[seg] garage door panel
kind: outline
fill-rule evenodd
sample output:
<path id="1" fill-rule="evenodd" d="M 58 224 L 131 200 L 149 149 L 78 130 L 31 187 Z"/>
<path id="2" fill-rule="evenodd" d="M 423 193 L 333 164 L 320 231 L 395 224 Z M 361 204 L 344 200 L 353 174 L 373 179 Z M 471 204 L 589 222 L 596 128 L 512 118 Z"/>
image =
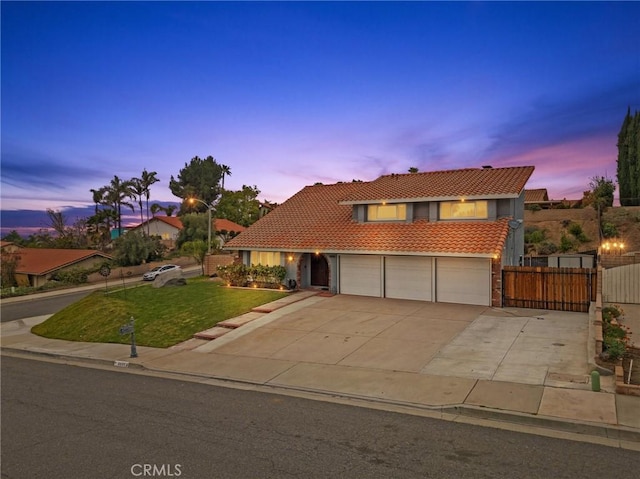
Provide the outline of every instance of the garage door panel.
<path id="1" fill-rule="evenodd" d="M 385 296 L 389 298 L 431 301 L 432 297 L 432 277 L 431 258 L 405 256 L 399 257 L 390 256 L 385 258 Z"/>
<path id="2" fill-rule="evenodd" d="M 352 255 L 340 255 L 340 293 L 358 295 L 379 297 L 382 295 L 381 280 L 381 256 Z"/>
<path id="3" fill-rule="evenodd" d="M 436 270 L 437 290 L 437 302 L 448 302 L 466 304 L 484 305 L 489 306 L 491 302 L 491 267 L 490 260 L 481 258 L 438 258 Z"/>

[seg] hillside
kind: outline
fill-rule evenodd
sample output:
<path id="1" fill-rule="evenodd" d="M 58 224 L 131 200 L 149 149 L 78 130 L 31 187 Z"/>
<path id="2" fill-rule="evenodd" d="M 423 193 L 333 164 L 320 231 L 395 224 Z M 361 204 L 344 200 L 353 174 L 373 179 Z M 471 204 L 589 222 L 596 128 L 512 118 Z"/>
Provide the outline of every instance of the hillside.
<path id="1" fill-rule="evenodd" d="M 552 242 L 556 246 L 560 245 L 562 234 L 574 240 L 575 247 L 571 252 L 587 251 L 597 249 L 598 245 L 598 236 L 597 213 L 592 207 L 578 209 L 554 209 L 535 211 L 525 211 L 524 224 L 526 231 L 530 231 L 534 227 L 545 232 L 546 241 Z M 614 207 L 608 209 L 603 215 L 603 222 L 614 224 L 618 231 L 618 238 L 625 243 L 624 252 L 640 251 L 640 207 Z M 567 232 L 571 222 L 580 225 L 585 237 L 588 241 L 580 242 L 572 235 Z"/>

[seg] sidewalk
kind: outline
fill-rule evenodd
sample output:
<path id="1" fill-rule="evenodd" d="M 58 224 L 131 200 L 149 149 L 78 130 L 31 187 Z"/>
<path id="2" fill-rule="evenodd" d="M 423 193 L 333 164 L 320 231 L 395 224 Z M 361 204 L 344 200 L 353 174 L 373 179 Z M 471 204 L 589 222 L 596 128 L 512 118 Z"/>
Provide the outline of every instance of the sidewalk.
<path id="1" fill-rule="evenodd" d="M 366 300 L 350 297 L 323 298 L 308 292 L 300 292 L 260 308 L 263 313 L 249 313 L 251 320 L 238 320 L 240 327 L 212 341 L 202 340 L 165 349 L 137 347 L 138 358 L 130 358 L 130 345 L 83 343 L 46 339 L 29 333 L 29 329 L 47 318 L 41 317 L 2 324 L 2 352 L 9 354 L 37 354 L 59 358 L 95 362 L 114 367 L 136 367 L 150 371 L 224 380 L 258 386 L 359 400 L 377 404 L 421 409 L 459 420 L 466 418 L 484 419 L 589 436 L 592 441 L 640 450 L 640 397 L 624 396 L 612 393 L 612 377 L 602 377 L 603 392 L 592 392 L 588 384 L 575 384 L 570 377 L 563 378 L 557 373 L 555 381 L 541 382 L 525 374 L 529 366 L 522 365 L 511 381 L 503 375 L 486 373 L 488 352 L 495 353 L 496 345 L 473 352 L 482 364 L 480 372 L 467 364 L 469 374 L 445 369 L 448 351 L 468 335 L 479 335 L 477 328 L 500 320 L 500 312 L 485 311 L 479 320 L 473 309 L 459 305 L 441 305 L 430 303 L 389 301 L 374 303 L 375 307 L 388 306 L 390 310 L 377 312 L 375 316 L 361 309 Z M 426 320 L 416 321 L 416 308 L 426 308 L 437 318 L 428 328 L 440 328 L 448 346 L 427 353 L 428 343 L 416 342 L 411 336 L 415 331 L 398 325 L 414 324 L 418 329 Z M 512 323 L 518 334 L 538 325 L 517 317 Z M 521 353 L 509 346 L 495 364 L 500 374 L 507 358 Z M 397 364 L 391 366 L 384 356 L 391 344 Z M 429 358 L 414 366 L 415 356 L 428 353 Z M 331 321 L 331 314 L 342 315 L 342 321 Z M 529 337 L 517 336 L 526 343 L 533 340 Z M 447 315 L 447 320 L 437 320 L 438 314 Z M 354 329 L 350 331 L 336 331 L 337 327 Z M 459 316 L 451 320 L 452 312 Z"/>

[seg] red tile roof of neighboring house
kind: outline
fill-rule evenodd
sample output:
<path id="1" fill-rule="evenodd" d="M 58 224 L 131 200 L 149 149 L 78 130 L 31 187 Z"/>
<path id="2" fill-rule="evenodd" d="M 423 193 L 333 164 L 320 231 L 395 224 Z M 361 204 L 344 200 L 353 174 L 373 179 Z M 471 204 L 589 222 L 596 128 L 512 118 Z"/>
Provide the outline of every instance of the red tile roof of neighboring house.
<path id="1" fill-rule="evenodd" d="M 497 168 L 475 168 L 441 171 L 417 173 L 384 175 L 373 181 L 366 183 L 361 183 L 361 187 L 341 200 L 345 203 L 350 204 L 389 201 L 416 200 L 421 199 L 430 200 L 467 198 L 514 198 L 519 196 L 534 170 L 533 165 L 523 167 Z"/>
<path id="2" fill-rule="evenodd" d="M 95 256 L 103 257 L 106 259 L 111 259 L 111 257 L 99 251 L 82 249 L 58 249 L 36 248 L 21 248 L 16 253 L 19 258 L 15 273 L 28 274 L 43 275 L 64 267 L 70 266 L 76 263 Z"/>
<path id="3" fill-rule="evenodd" d="M 534 202 L 545 202 L 549 200 L 547 189 L 525 189 L 525 203 Z"/>
<path id="4" fill-rule="evenodd" d="M 228 231 L 239 232 L 246 230 L 247 228 L 227 219 L 214 219 L 213 221 L 215 230 L 218 231 L 224 230 Z M 148 220 L 150 221 L 157 220 L 163 222 L 180 230 L 183 230 L 183 223 L 179 217 L 167 216 L 156 216 Z M 146 220 L 145 222 L 133 228 L 136 229 L 147 224 Z"/>
<path id="5" fill-rule="evenodd" d="M 230 249 L 259 249 L 263 250 L 379 253 L 432 253 L 476 255 L 489 255 L 500 254 L 508 233 L 508 220 L 461 222 L 448 221 L 430 222 L 424 220 L 411 223 L 398 222 L 386 223 L 358 223 L 352 219 L 352 206 L 343 200 L 348 199 L 380 198 L 378 191 L 395 192 L 395 198 L 406 196 L 398 186 L 407 183 L 411 195 L 427 196 L 431 193 L 418 185 L 416 180 L 428 178 L 429 185 L 433 184 L 431 176 L 413 173 L 408 175 L 385 176 L 383 181 L 367 183 L 358 182 L 308 186 L 252 225 L 244 232 L 227 243 L 226 247 Z M 505 192 L 515 196 L 518 185 L 521 191 L 534 168 L 515 168 L 513 172 L 501 172 L 496 176 L 509 181 L 509 187 L 496 183 L 493 190 L 487 189 L 486 196 Z M 489 179 L 483 170 L 457 170 L 452 177 L 469 179 L 473 177 Z M 483 189 L 483 185 L 466 184 L 453 190 L 459 193 L 463 191 L 478 193 Z M 450 183 L 451 178 L 438 172 L 436 176 Z M 437 185 L 438 189 L 434 196 L 444 195 L 444 191 Z M 459 171 L 469 172 L 458 176 Z"/>
<path id="6" fill-rule="evenodd" d="M 138 225 L 133 228 L 134 230 L 140 228 L 145 225 L 155 220 L 165 223 L 176 228 L 180 230 L 183 228 L 182 220 L 178 217 L 168 216 L 154 216 L 148 220 Z"/>
<path id="7" fill-rule="evenodd" d="M 220 231 L 225 230 L 228 232 L 241 232 L 246 230 L 247 228 L 227 219 L 214 219 L 214 227 L 215 231 Z"/>

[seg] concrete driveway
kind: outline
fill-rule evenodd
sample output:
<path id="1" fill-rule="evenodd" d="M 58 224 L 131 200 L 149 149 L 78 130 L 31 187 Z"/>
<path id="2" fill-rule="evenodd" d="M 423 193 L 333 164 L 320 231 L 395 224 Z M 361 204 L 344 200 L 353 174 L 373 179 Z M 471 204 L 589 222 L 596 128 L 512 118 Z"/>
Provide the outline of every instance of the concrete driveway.
<path id="1" fill-rule="evenodd" d="M 199 352 L 214 352 L 221 355 L 282 361 L 289 363 L 307 363 L 441 376 L 589 389 L 587 357 L 588 314 L 519 309 L 498 309 L 488 307 L 342 295 L 330 297 L 313 297 L 274 312 L 202 347 Z"/>

